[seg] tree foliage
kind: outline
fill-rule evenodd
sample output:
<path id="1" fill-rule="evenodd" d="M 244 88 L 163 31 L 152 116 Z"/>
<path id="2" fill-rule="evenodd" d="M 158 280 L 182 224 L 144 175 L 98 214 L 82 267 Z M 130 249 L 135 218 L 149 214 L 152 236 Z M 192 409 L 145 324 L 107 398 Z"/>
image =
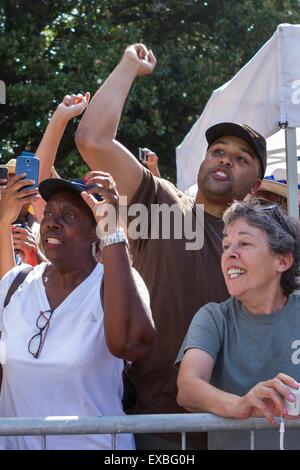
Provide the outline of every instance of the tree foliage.
<path id="1" fill-rule="evenodd" d="M 0 133 L 1 157 L 3 162 L 25 148 L 36 150 L 51 113 L 66 93 L 90 91 L 94 93 L 116 64 L 128 43 L 143 42 L 153 50 L 158 60 L 157 68 L 152 76 L 138 79 L 134 84 L 125 108 L 119 131 L 119 139 L 136 155 L 138 146 L 147 146 L 157 152 L 165 174 L 174 175 L 175 159 L 175 148 L 181 141 L 201 112 L 212 91 L 229 79 L 249 60 L 274 32 L 279 23 L 300 23 L 300 0 L 246 0 L 240 3 L 233 0 L 175 0 L 171 1 L 155 0 L 151 1 L 125 0 L 25 0 L 0 0 L 0 54 L 1 62 L 0 77 L 7 85 L 7 104 L 0 106 Z M 57 166 L 64 176 L 76 176 L 85 170 L 75 149 L 74 134 L 77 123 L 73 122 L 68 127 L 59 150 Z"/>

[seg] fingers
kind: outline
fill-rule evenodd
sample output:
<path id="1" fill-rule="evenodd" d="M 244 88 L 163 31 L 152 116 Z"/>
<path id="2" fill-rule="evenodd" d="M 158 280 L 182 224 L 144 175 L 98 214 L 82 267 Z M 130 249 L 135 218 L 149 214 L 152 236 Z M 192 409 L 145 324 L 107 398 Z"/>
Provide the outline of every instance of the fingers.
<path id="1" fill-rule="evenodd" d="M 16 182 L 24 180 L 25 182 L 26 173 L 22 173 L 22 174 L 14 176 L 13 176 L 10 178 L 6 188 L 8 188 L 14 185 Z"/>
<path id="2" fill-rule="evenodd" d="M 148 58 L 149 62 L 153 67 L 154 68 L 156 66 L 157 62 L 157 60 L 154 55 L 151 49 L 148 52 Z"/>
<path id="3" fill-rule="evenodd" d="M 65 107 L 75 111 L 77 110 L 82 112 L 87 106 L 90 100 L 90 92 L 86 92 L 83 96 L 81 93 L 68 95 L 65 96 L 62 103 Z"/>
<path id="4" fill-rule="evenodd" d="M 14 193 L 14 197 L 20 202 L 26 203 L 30 203 L 34 202 L 35 198 L 38 193 L 38 190 L 36 189 L 22 189 L 21 191 L 17 191 Z"/>
<path id="5" fill-rule="evenodd" d="M 108 173 L 100 172 L 92 172 L 88 174 L 88 175 L 84 177 L 84 181 L 87 186 L 91 186 L 92 187 L 88 189 L 88 192 L 97 192 L 98 189 L 111 191 L 115 194 L 118 194 L 116 187 L 116 184 L 112 177 Z M 92 191 L 95 189 L 97 191 Z"/>
<path id="6" fill-rule="evenodd" d="M 87 191 L 86 192 L 91 195 L 99 194 L 102 198 L 102 200 L 96 202 L 99 204 L 106 202 L 114 205 L 118 204 L 119 196 L 116 190 L 115 185 L 114 183 L 110 183 L 107 187 L 104 187 L 100 184 L 94 184 L 88 187 Z"/>
<path id="7" fill-rule="evenodd" d="M 273 379 L 258 384 L 245 396 L 251 405 L 256 407 L 266 418 L 270 423 L 274 424 L 275 421 L 274 416 L 280 414 L 287 416 L 287 408 L 286 410 L 284 399 L 295 403 L 296 397 L 290 390 L 287 384 L 293 384 L 295 389 L 298 387 L 298 383 L 291 377 L 281 373 Z"/>
<path id="8" fill-rule="evenodd" d="M 26 173 L 25 173 L 20 174 L 20 175 L 12 177 L 9 181 L 6 187 L 6 192 L 12 191 L 12 192 L 21 190 L 22 189 L 28 186 L 31 186 L 35 184 L 35 180 L 26 179 Z M 32 190 L 36 193 L 39 191 L 36 188 Z"/>
<path id="9" fill-rule="evenodd" d="M 148 153 L 148 155 L 147 162 L 151 165 L 157 164 L 158 160 L 158 158 L 155 153 L 151 152 L 152 153 Z"/>
<path id="10" fill-rule="evenodd" d="M 145 45 L 141 43 L 139 43 L 135 45 L 135 47 L 136 51 L 139 58 L 139 59 L 143 60 L 147 58 L 148 52 L 148 51 Z"/>
<path id="11" fill-rule="evenodd" d="M 84 181 L 87 187 L 85 192 L 81 193 L 83 198 L 97 217 L 101 219 L 100 207 L 105 213 L 105 209 L 109 205 L 113 206 L 118 212 L 119 199 L 119 195 L 116 186 L 115 182 L 109 173 L 98 171 L 93 171 L 84 177 Z M 94 194 L 99 194 L 101 197 L 101 201 L 97 200 Z M 89 198 L 86 196 L 90 196 Z"/>
<path id="12" fill-rule="evenodd" d="M 73 94 L 72 96 L 73 102 L 73 104 L 78 104 L 82 102 L 83 96 L 81 93 L 76 94 L 78 95 Z"/>
<path id="13" fill-rule="evenodd" d="M 18 250 L 23 252 L 28 251 L 26 252 L 34 251 L 36 250 L 36 246 L 33 244 L 26 242 L 22 242 L 16 241 L 18 242 L 13 242 L 13 244 L 14 250 Z"/>
<path id="14" fill-rule="evenodd" d="M 84 181 L 92 177 L 99 177 L 97 176 L 109 177 L 111 176 L 110 173 L 101 171 L 99 170 L 93 170 L 95 171 L 91 171 L 86 175 L 83 177 Z"/>
<path id="15" fill-rule="evenodd" d="M 66 95 L 63 100 L 63 104 L 67 106 L 69 106 L 71 98 L 71 97 L 70 95 Z"/>
<path id="16" fill-rule="evenodd" d="M 268 381 L 263 384 L 269 388 L 274 389 L 280 395 L 281 399 L 281 411 L 283 411 L 283 405 L 282 398 L 292 402 L 293 402 L 297 399 L 290 389 L 298 389 L 299 385 L 293 378 L 283 373 L 279 373 L 275 378 Z"/>
<path id="17" fill-rule="evenodd" d="M 284 408 L 283 396 L 279 393 L 278 392 L 278 391 L 271 387 L 262 387 L 262 388 L 259 395 L 257 396 L 263 400 L 270 400 L 275 407 L 278 411 L 280 413 L 282 413 Z"/>
<path id="18" fill-rule="evenodd" d="M 35 198 L 38 193 L 38 189 L 36 188 L 26 189 L 26 187 L 32 186 L 35 182 L 32 180 L 26 180 L 18 178 L 18 180 L 9 183 L 5 190 L 3 190 L 1 198 L 7 205 L 11 201 L 15 200 L 16 202 L 29 203 L 34 202 Z"/>
<path id="19" fill-rule="evenodd" d="M 35 240 L 33 236 L 31 234 L 27 233 L 25 233 L 14 230 L 14 227 L 12 227 L 12 234 L 14 242 L 27 242 L 31 244 L 35 244 Z"/>
<path id="20" fill-rule="evenodd" d="M 275 377 L 287 385 L 293 388 L 298 389 L 300 384 L 294 379 L 290 376 L 286 374 L 282 373 L 280 373 Z"/>
<path id="21" fill-rule="evenodd" d="M 261 389 L 261 385 L 259 384 L 249 391 L 245 397 L 243 397 L 243 401 L 246 406 L 246 409 L 252 410 L 250 415 L 247 417 L 254 416 L 263 416 L 272 424 L 276 423 L 274 416 L 280 412 L 280 403 L 278 408 L 273 403 L 273 401 L 266 397 L 266 391 Z"/>
<path id="22" fill-rule="evenodd" d="M 87 191 L 82 191 L 84 192 L 81 192 L 81 196 L 87 205 L 89 206 L 93 213 L 94 213 L 98 202 L 93 195 L 86 192 Z"/>
<path id="23" fill-rule="evenodd" d="M 132 63 L 135 63 L 138 67 L 137 72 L 136 70 L 137 75 L 146 75 L 152 73 L 155 67 L 156 63 L 156 59 L 152 51 L 147 49 L 145 45 L 141 43 L 137 43 L 126 48 L 124 56 Z"/>

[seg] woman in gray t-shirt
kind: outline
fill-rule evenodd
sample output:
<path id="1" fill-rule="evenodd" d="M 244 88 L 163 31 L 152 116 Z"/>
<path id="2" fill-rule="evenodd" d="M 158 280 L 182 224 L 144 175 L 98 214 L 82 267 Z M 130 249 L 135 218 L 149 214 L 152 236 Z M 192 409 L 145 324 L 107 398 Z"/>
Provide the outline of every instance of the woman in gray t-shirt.
<path id="1" fill-rule="evenodd" d="M 175 363 L 179 368 L 177 401 L 180 405 L 193 412 L 205 411 L 224 417 L 242 419 L 253 417 L 264 417 L 272 424 L 276 423 L 275 416 L 289 417 L 285 398 L 292 407 L 296 402 L 296 397 L 292 390 L 298 390 L 300 379 L 300 296 L 294 295 L 296 270 L 300 260 L 300 223 L 293 218 L 285 215 L 276 204 L 262 205 L 257 199 L 249 202 L 235 202 L 225 213 L 223 218 L 225 223 L 222 260 L 222 270 L 231 298 L 221 304 L 211 303 L 201 308 L 194 317 Z M 249 448 L 250 441 L 249 432 L 235 432 L 209 433 L 209 448 L 234 449 Z M 258 431 L 255 448 L 278 448 L 278 432 L 268 431 Z M 286 448 L 300 448 L 300 431 L 288 431 L 286 438 Z"/>

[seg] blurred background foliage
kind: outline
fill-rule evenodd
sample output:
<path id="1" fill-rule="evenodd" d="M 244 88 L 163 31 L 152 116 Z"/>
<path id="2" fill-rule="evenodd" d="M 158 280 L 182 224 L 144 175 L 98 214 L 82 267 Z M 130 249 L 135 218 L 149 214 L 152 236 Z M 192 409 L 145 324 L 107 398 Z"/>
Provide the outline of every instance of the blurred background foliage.
<path id="1" fill-rule="evenodd" d="M 202 111 L 212 91 L 229 79 L 243 66 L 272 35 L 280 23 L 300 23 L 300 0 L 247 0 L 240 2 L 233 0 L 173 0 L 169 1 L 105 0 L 18 0 L 0 0 L 0 79 L 6 83 L 7 105 L 0 105 L 0 155 L 3 163 L 24 149 L 35 151 L 52 112 L 66 93 L 91 91 L 92 95 L 115 66 L 127 45 L 136 42 L 143 42 L 153 50 L 158 60 L 158 65 L 153 75 L 138 79 L 134 84 L 126 104 L 117 138 L 136 155 L 138 146 L 147 146 L 158 153 L 163 176 L 175 180 L 175 150 Z M 74 136 L 78 121 L 74 120 L 68 127 L 60 146 L 56 165 L 62 176 L 78 176 L 87 171 L 75 147 Z"/>

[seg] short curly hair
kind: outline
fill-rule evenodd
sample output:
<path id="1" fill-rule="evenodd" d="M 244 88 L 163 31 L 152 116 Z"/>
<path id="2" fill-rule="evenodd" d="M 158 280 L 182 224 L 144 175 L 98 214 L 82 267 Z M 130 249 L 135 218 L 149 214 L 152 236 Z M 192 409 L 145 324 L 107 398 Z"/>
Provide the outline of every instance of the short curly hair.
<path id="1" fill-rule="evenodd" d="M 248 224 L 256 227 L 262 230 L 266 233 L 269 246 L 274 253 L 291 253 L 293 257 L 293 263 L 291 267 L 282 274 L 280 283 L 284 293 L 288 296 L 296 289 L 296 281 L 295 277 L 297 272 L 300 261 L 300 225 L 299 221 L 292 217 L 287 215 L 278 205 L 257 198 L 253 198 L 248 201 L 234 201 L 232 205 L 226 210 L 223 216 L 223 220 L 225 225 L 224 231 L 232 223 L 238 219 L 243 218 Z"/>

